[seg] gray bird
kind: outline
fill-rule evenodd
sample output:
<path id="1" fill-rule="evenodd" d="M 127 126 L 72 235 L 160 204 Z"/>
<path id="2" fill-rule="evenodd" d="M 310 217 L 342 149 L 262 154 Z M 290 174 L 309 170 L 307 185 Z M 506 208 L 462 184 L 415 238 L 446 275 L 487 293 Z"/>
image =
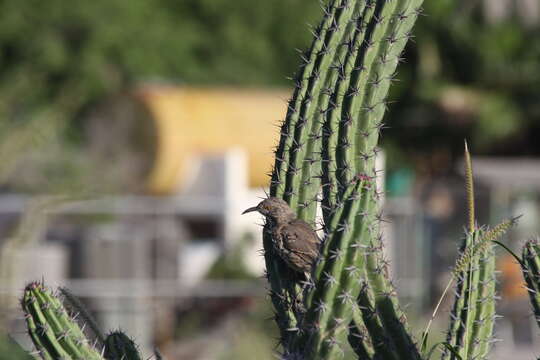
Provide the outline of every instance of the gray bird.
<path id="1" fill-rule="evenodd" d="M 284 200 L 273 197 L 269 197 L 254 207 L 246 209 L 242 214 L 255 211 L 260 213 L 265 216 L 270 227 L 271 234 L 273 243 L 277 253 L 293 271 L 310 274 L 313 265 L 319 254 L 320 239 L 317 234 L 311 226 L 303 220 L 297 219 L 296 215 Z"/>

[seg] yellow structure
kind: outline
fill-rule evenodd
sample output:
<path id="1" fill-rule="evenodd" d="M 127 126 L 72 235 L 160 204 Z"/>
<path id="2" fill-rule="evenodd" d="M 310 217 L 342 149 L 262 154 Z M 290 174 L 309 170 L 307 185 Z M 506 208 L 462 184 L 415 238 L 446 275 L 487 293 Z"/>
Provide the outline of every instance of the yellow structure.
<path id="1" fill-rule="evenodd" d="M 269 186 L 268 173 L 273 162 L 273 150 L 279 139 L 279 122 L 284 118 L 286 110 L 286 102 L 291 92 L 287 90 L 192 88 L 154 86 L 144 88 L 137 92 L 136 96 L 146 107 L 155 124 L 157 138 L 153 168 L 148 179 L 148 190 L 153 193 L 173 193 L 181 183 L 186 171 L 185 165 L 188 158 L 193 155 L 221 152 L 227 149 L 237 147 L 245 149 L 248 155 L 249 185 L 253 187 Z"/>

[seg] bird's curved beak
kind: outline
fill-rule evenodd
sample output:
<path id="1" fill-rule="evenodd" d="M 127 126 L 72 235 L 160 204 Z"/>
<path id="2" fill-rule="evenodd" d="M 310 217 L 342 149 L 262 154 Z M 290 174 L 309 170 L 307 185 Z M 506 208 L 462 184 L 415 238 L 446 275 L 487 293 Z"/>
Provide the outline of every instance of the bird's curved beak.
<path id="1" fill-rule="evenodd" d="M 249 208 L 242 212 L 242 215 L 250 212 L 258 211 L 260 209 L 256 206 L 254 207 Z"/>

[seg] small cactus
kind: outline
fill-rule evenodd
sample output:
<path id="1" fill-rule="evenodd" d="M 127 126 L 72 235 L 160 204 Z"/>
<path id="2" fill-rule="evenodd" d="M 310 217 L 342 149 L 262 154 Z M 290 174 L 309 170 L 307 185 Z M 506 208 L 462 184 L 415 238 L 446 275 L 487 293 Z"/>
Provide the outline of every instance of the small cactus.
<path id="1" fill-rule="evenodd" d="M 65 288 L 60 288 L 57 294 L 40 282 L 31 282 L 26 286 L 21 303 L 25 316 L 28 332 L 40 357 L 45 360 L 55 360 L 59 359 L 72 360 L 138 360 L 142 359 L 135 343 L 124 333 L 120 331 L 114 331 L 104 338 L 94 321 L 84 309 L 80 301 Z M 92 329 L 94 340 L 84 333 L 87 326 Z M 69 309 L 76 309 L 76 315 L 71 315 Z M 156 349 L 156 360 L 161 358 Z"/>
<path id="2" fill-rule="evenodd" d="M 29 334 L 40 356 L 46 360 L 62 359 L 93 360 L 102 360 L 101 352 L 89 341 L 75 320 L 68 313 L 59 299 L 53 294 L 51 290 L 39 282 L 32 282 L 26 286 L 21 303 L 24 312 Z"/>
<path id="3" fill-rule="evenodd" d="M 107 337 L 105 341 L 105 359 L 110 360 L 124 359 L 125 360 L 141 360 L 140 354 L 134 341 L 127 336 L 124 332 L 120 331 L 115 331 L 110 333 Z"/>
<path id="4" fill-rule="evenodd" d="M 522 257 L 520 263 L 522 268 L 522 272 L 525 280 L 527 290 L 529 294 L 530 300 L 534 313 L 537 324 L 540 328 L 540 245 L 537 239 L 533 239 L 526 242 L 522 250 Z"/>
<path id="5" fill-rule="evenodd" d="M 443 353 L 442 360 L 469 359 L 486 359 L 492 342 L 494 324 L 496 316 L 495 311 L 495 254 L 493 248 L 494 242 L 516 223 L 516 219 L 506 220 L 491 229 L 480 228 L 476 225 L 473 176 L 472 163 L 466 142 L 465 145 L 465 171 L 468 214 L 468 221 L 467 232 L 460 249 L 459 256 L 452 272 L 452 280 L 456 280 L 455 301 L 451 312 L 445 352 Z"/>

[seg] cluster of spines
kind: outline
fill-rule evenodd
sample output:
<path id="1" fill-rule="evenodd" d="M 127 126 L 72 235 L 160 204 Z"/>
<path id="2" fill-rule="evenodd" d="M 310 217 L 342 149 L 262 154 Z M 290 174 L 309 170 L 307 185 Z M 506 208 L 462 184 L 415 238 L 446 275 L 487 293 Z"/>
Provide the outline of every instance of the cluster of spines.
<path id="1" fill-rule="evenodd" d="M 375 170 L 376 147 L 386 106 L 385 99 L 402 51 L 418 14 L 422 0 L 334 0 L 325 8 L 323 22 L 315 29 L 311 50 L 302 57 L 303 62 L 281 131 L 271 183 L 270 195 L 285 199 L 302 219 L 314 224 L 317 202 L 321 200 L 324 218 L 325 240 L 321 258 L 313 275 L 314 283 L 306 289 L 304 299 L 297 286 L 286 278 L 287 268 L 273 252 L 271 237 L 265 230 L 264 242 L 268 281 L 285 352 L 293 355 L 298 347 L 321 350 L 326 355 L 339 350 L 339 345 L 346 340 L 347 329 L 352 318 L 355 301 L 364 282 L 376 280 L 375 286 L 368 287 L 376 313 L 388 333 L 395 336 L 398 328 L 400 337 L 410 339 L 404 332 L 404 316 L 396 303 L 394 290 L 385 270 L 386 264 L 382 257 L 377 202 L 379 195 L 374 184 L 377 174 Z M 359 332 L 366 328 L 359 317 L 351 326 Z M 302 299 L 305 311 L 296 311 L 292 303 L 298 299 Z M 347 195 L 357 184 L 361 184 L 364 188 Z M 416 350 L 413 341 L 408 341 L 408 350 Z M 359 346 L 355 348 L 370 349 L 371 345 Z M 317 198 L 322 189 L 322 199 Z M 330 316 L 320 314 L 326 311 Z"/>
<path id="2" fill-rule="evenodd" d="M 522 251 L 521 266 L 526 285 L 526 288 L 529 294 L 531 304 L 533 308 L 535 319 L 540 328 L 540 244 L 537 239 L 533 239 L 526 242 L 523 247 Z"/>

